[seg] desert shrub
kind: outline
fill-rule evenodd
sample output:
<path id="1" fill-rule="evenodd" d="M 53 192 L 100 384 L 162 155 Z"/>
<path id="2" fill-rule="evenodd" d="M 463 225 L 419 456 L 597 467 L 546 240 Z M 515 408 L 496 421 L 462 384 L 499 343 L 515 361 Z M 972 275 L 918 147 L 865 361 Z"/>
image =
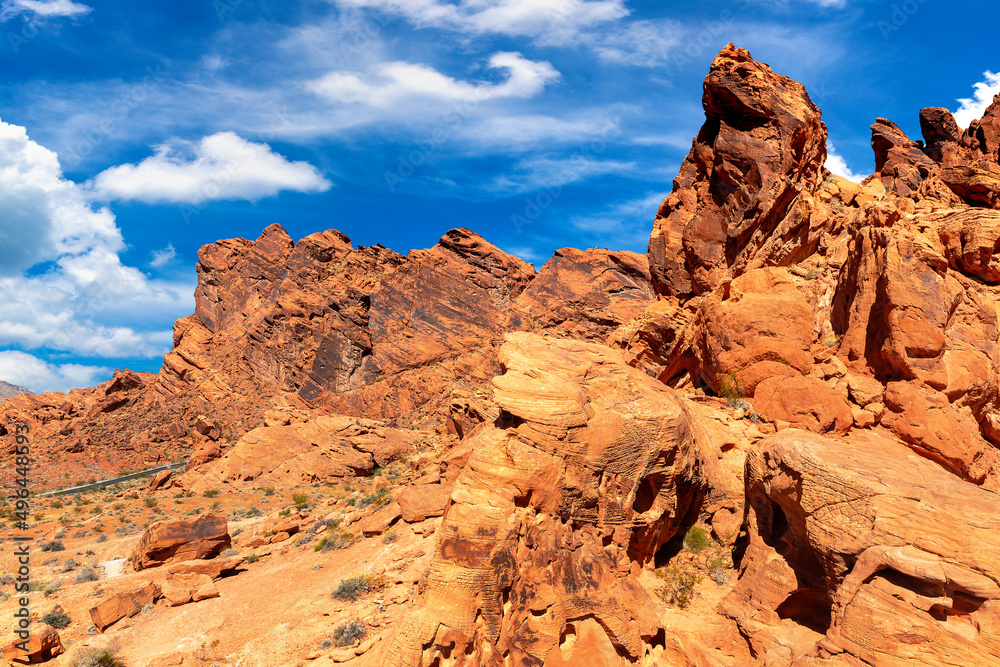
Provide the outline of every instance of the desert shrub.
<path id="1" fill-rule="evenodd" d="M 215 510 L 221 509 L 222 505 L 219 501 L 215 501 L 210 507 L 210 509 Z"/>
<path id="2" fill-rule="evenodd" d="M 62 539 L 66 537 L 66 533 L 64 529 L 61 529 L 54 534 L 54 538 L 58 539 Z"/>
<path id="3" fill-rule="evenodd" d="M 244 514 L 245 517 L 249 518 L 261 516 L 264 513 L 257 507 L 255 506 L 248 509 Z"/>
<path id="4" fill-rule="evenodd" d="M 206 498 L 214 498 L 218 496 L 220 492 L 216 489 L 210 489 L 205 491 L 202 495 Z"/>
<path id="5" fill-rule="evenodd" d="M 75 583 L 82 583 L 96 581 L 100 579 L 100 576 L 92 566 L 88 565 L 82 568 L 75 579 Z"/>
<path id="6" fill-rule="evenodd" d="M 56 629 L 62 629 L 67 627 L 70 623 L 71 619 L 66 613 L 53 611 L 46 614 L 41 618 L 42 622 Z"/>
<path id="7" fill-rule="evenodd" d="M 156 506 L 158 502 L 156 498 L 152 497 L 148 497 L 143 500 L 145 506 L 148 508 L 152 508 Z"/>
<path id="8" fill-rule="evenodd" d="M 292 495 L 292 500 L 296 507 L 300 509 L 306 506 L 309 502 L 309 495 L 302 493 L 297 493 Z"/>
<path id="9" fill-rule="evenodd" d="M 52 581 L 45 584 L 42 590 L 45 598 L 61 589 L 62 585 L 62 581 L 57 579 Z"/>
<path id="10" fill-rule="evenodd" d="M 706 563 L 706 569 L 708 570 L 709 578 L 719 586 L 722 587 L 726 585 L 727 581 L 727 571 L 730 566 L 730 560 L 722 555 L 709 558 Z"/>
<path id="11" fill-rule="evenodd" d="M 60 539 L 54 539 L 47 542 L 43 542 L 40 547 L 42 552 L 49 552 L 64 551 L 65 547 Z"/>
<path id="12" fill-rule="evenodd" d="M 63 564 L 63 572 L 69 572 L 76 568 L 78 564 L 75 560 L 71 558 L 66 560 Z"/>
<path id="13" fill-rule="evenodd" d="M 97 543 L 101 543 L 106 542 L 108 538 L 106 534 L 102 534 L 97 537 L 96 541 Z"/>
<path id="14" fill-rule="evenodd" d="M 80 530 L 73 534 L 72 538 L 76 539 L 81 538 L 85 538 L 91 536 L 90 531 L 84 530 Z"/>
<path id="15" fill-rule="evenodd" d="M 351 533 L 346 531 L 330 537 L 323 540 L 325 543 L 322 550 L 324 552 L 349 548 L 355 541 L 355 536 Z"/>
<path id="16" fill-rule="evenodd" d="M 388 487 L 384 487 L 372 493 L 362 497 L 357 502 L 357 507 L 362 509 L 371 506 L 379 508 L 389 503 L 391 499 L 391 491 Z"/>
<path id="17" fill-rule="evenodd" d="M 382 542 L 387 545 L 390 545 L 396 542 L 398 538 L 398 535 L 395 530 L 391 530 L 383 534 L 382 538 Z"/>
<path id="18" fill-rule="evenodd" d="M 684 536 L 683 543 L 684 548 L 695 553 L 700 553 L 713 543 L 708 533 L 703 527 L 696 525 L 692 525 Z"/>
<path id="19" fill-rule="evenodd" d="M 333 641 L 335 645 L 339 647 L 350 646 L 367 635 L 367 631 L 365 626 L 360 620 L 352 620 L 345 622 L 336 628 L 333 634 Z"/>
<path id="20" fill-rule="evenodd" d="M 231 548 L 227 548 L 220 553 L 220 557 L 230 557 L 238 555 L 238 550 Z"/>
<path id="21" fill-rule="evenodd" d="M 64 507 L 64 505 L 61 501 L 57 500 L 56 500 L 51 503 L 51 507 L 55 509 L 60 509 Z"/>
<path id="22" fill-rule="evenodd" d="M 285 517 L 289 516 L 291 512 L 291 508 L 287 508 L 280 511 L 279 511 L 278 515 L 281 517 Z"/>
<path id="23" fill-rule="evenodd" d="M 125 667 L 124 663 L 116 657 L 116 648 L 107 648 L 101 649 L 94 647 L 82 648 L 75 656 L 73 663 L 73 667 Z"/>
<path id="24" fill-rule="evenodd" d="M 269 488 L 265 489 L 264 494 L 266 496 L 273 496 L 275 492 L 273 488 Z"/>
<path id="25" fill-rule="evenodd" d="M 657 591 L 661 598 L 669 604 L 683 609 L 689 605 L 695 594 L 695 588 L 701 579 L 701 575 L 694 567 L 678 565 L 673 565 L 665 568 L 660 568 L 655 571 L 656 576 L 664 582 L 664 587 Z"/>
<path id="26" fill-rule="evenodd" d="M 339 520 L 325 518 L 316 522 L 311 529 L 311 532 L 318 533 L 323 530 L 331 528 L 335 528 L 339 526 Z"/>
<path id="27" fill-rule="evenodd" d="M 318 552 L 324 549 L 330 538 L 322 538 L 317 544 L 314 548 L 314 552 Z"/>
<path id="28" fill-rule="evenodd" d="M 250 554 L 246 559 L 246 563 L 251 564 L 256 562 L 259 560 L 259 556 L 256 554 Z"/>
<path id="29" fill-rule="evenodd" d="M 368 580 L 363 576 L 360 575 L 341 580 L 332 594 L 333 599 L 351 601 L 355 601 L 364 595 L 368 593 L 370 589 Z"/>

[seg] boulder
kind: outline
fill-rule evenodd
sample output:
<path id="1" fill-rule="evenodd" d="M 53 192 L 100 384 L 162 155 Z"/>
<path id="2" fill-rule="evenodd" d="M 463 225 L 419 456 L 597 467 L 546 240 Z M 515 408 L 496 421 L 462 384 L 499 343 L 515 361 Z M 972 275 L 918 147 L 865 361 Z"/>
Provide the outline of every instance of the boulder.
<path id="1" fill-rule="evenodd" d="M 814 315 L 809 303 L 796 286 L 792 275 L 784 268 L 765 268 L 748 272 L 735 278 L 703 300 L 694 325 L 693 337 L 699 362 L 698 370 L 701 380 L 717 394 L 725 383 L 738 386 L 744 396 L 754 396 L 757 386 L 768 377 L 809 374 L 813 361 L 810 350 L 813 340 Z"/>
<path id="2" fill-rule="evenodd" d="M 357 527 L 365 537 L 370 537 L 379 535 L 386 531 L 401 515 L 401 509 L 398 502 L 391 502 L 372 514 L 362 519 L 358 522 Z"/>
<path id="3" fill-rule="evenodd" d="M 48 661 L 64 652 L 59 634 L 53 627 L 42 624 L 29 634 L 27 640 L 16 639 L 9 644 L 3 647 L 2 654 L 3 658 L 13 664 L 34 664 Z"/>
<path id="4" fill-rule="evenodd" d="M 195 560 L 176 562 L 166 566 L 166 571 L 171 574 L 195 574 L 208 576 L 213 581 L 224 575 L 232 574 L 239 567 L 245 563 L 245 556 L 233 556 L 226 558 L 220 557 L 207 560 Z"/>
<path id="5" fill-rule="evenodd" d="M 191 602 L 210 598 L 219 597 L 219 593 L 210 576 L 192 572 L 190 573 L 168 573 L 162 587 L 163 596 L 174 606 L 180 606 Z"/>
<path id="6" fill-rule="evenodd" d="M 450 489 L 439 484 L 428 484 L 424 485 L 407 486 L 397 493 L 395 500 L 399 507 L 400 514 L 403 520 L 408 523 L 415 523 L 426 520 L 428 518 L 442 516 L 445 512 L 450 500 Z"/>
<path id="7" fill-rule="evenodd" d="M 143 587 L 115 595 L 103 601 L 89 610 L 93 623 L 101 632 L 123 618 L 134 616 L 142 611 L 144 606 L 153 603 L 162 596 L 161 587 L 154 583 L 150 583 Z"/>
<path id="8" fill-rule="evenodd" d="M 147 488 L 150 491 L 154 491 L 164 486 L 171 477 L 173 472 L 169 470 L 164 470 L 157 473 L 151 478 Z"/>
<path id="9" fill-rule="evenodd" d="M 785 421 L 794 427 L 818 433 L 830 432 L 842 435 L 850 429 L 854 421 L 851 406 L 846 399 L 823 382 L 811 377 L 772 377 L 758 384 L 754 402 L 755 409 L 766 421 L 775 422 Z"/>
<path id="10" fill-rule="evenodd" d="M 960 480 L 933 463 L 913 454 L 895 439 L 867 431 L 853 433 L 849 442 L 791 429 L 766 438 L 747 466 L 748 543 L 738 584 L 718 609 L 738 622 L 741 634 L 774 664 L 816 665 L 839 664 L 955 666 L 957 661 L 969 666 L 994 665 L 1000 657 L 1000 501 L 997 495 Z M 800 629 L 794 642 L 778 638 L 793 636 L 792 628 Z"/>
<path id="11" fill-rule="evenodd" d="M 228 531 L 228 523 L 224 514 L 207 514 L 194 521 L 181 520 L 155 523 L 147 529 L 131 554 L 130 561 L 136 571 L 171 563 L 198 559 L 211 558 L 230 546 L 231 540 Z"/>

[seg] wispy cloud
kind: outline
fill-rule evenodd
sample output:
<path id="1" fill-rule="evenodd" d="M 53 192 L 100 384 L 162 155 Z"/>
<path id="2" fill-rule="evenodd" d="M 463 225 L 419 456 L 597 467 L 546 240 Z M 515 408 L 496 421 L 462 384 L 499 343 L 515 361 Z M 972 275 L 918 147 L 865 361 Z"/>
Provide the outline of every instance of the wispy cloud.
<path id="1" fill-rule="evenodd" d="M 104 200 L 135 200 L 152 203 L 200 204 L 206 201 L 243 199 L 253 201 L 285 191 L 308 192 L 325 192 L 333 186 L 316 168 L 305 162 L 290 162 L 265 144 L 250 142 L 231 132 L 222 132 L 204 138 L 195 143 L 175 139 L 157 147 L 154 155 L 136 164 L 127 164 L 109 168 L 96 176 L 89 186 L 95 197 Z"/>
<path id="2" fill-rule="evenodd" d="M 308 84 L 309 89 L 334 103 L 343 104 L 361 104 L 386 109 L 405 104 L 415 98 L 453 102 L 465 100 L 476 101 L 504 98 L 530 98 L 542 91 L 547 83 L 559 78 L 559 73 L 548 63 L 528 60 L 518 53 L 496 53 L 489 59 L 488 68 L 506 70 L 508 77 L 505 82 L 496 84 L 459 81 L 425 65 L 403 62 L 382 63 L 365 75 L 347 72 L 332 72 Z"/>
<path id="3" fill-rule="evenodd" d="M 65 17 L 77 17 L 90 13 L 93 9 L 86 5 L 68 0 L 4 0 L 0 5 L 0 21 L 5 21 L 20 15 L 27 15 L 43 19 Z"/>
<path id="4" fill-rule="evenodd" d="M 984 74 L 984 80 L 975 84 L 972 98 L 962 98 L 958 100 L 960 105 L 954 116 L 958 125 L 963 128 L 967 128 L 973 120 L 979 120 L 987 109 L 993 102 L 994 97 L 1000 93 L 1000 75 L 987 70 Z"/>
<path id="5" fill-rule="evenodd" d="M 176 257 L 176 250 L 172 244 L 168 244 L 165 248 L 159 250 L 153 251 L 149 266 L 156 268 L 164 266 Z"/>
<path id="6" fill-rule="evenodd" d="M 376 9 L 404 17 L 418 27 L 444 28 L 470 34 L 498 34 L 538 38 L 544 42 L 562 43 L 582 31 L 629 15 L 624 0 L 460 0 L 456 3 L 439 0 L 332 0 L 341 7 Z"/>
<path id="7" fill-rule="evenodd" d="M 496 176 L 486 188 L 506 195 L 530 192 L 545 188 L 555 188 L 601 176 L 613 174 L 628 174 L 634 172 L 636 168 L 635 163 L 625 161 L 590 159 L 582 155 L 564 158 L 535 158 L 519 161 L 511 171 Z"/>
<path id="8" fill-rule="evenodd" d="M 570 222 L 587 242 L 613 249 L 626 249 L 638 252 L 645 252 L 656 213 L 667 193 L 655 192 L 636 198 L 624 200 L 610 205 L 591 214 L 573 217 Z"/>

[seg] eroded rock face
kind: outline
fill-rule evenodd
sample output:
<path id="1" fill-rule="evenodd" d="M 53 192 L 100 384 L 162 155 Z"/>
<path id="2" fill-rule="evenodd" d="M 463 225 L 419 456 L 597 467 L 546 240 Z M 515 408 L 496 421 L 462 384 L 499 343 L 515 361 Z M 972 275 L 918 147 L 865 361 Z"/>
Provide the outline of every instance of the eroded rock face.
<path id="1" fill-rule="evenodd" d="M 211 558 L 230 546 L 231 542 L 226 516 L 218 514 L 207 514 L 194 521 L 181 520 L 155 523 L 148 528 L 133 551 L 130 560 L 133 567 L 137 571 L 166 564 L 199 559 Z"/>
<path id="2" fill-rule="evenodd" d="M 823 181 L 827 131 L 818 110 L 801 84 L 773 72 L 767 65 L 755 62 L 747 51 L 729 45 L 715 58 L 705 82 L 703 104 L 707 119 L 674 181 L 673 191 L 658 211 L 649 245 L 650 271 L 658 293 L 672 295 L 701 294 L 715 289 L 727 274 L 736 275 L 751 267 L 789 264 L 815 252 L 825 221 L 811 195 Z"/>
<path id="3" fill-rule="evenodd" d="M 46 662 L 65 652 L 58 631 L 47 624 L 42 624 L 32 630 L 27 640 L 23 641 L 19 639 L 4 647 L 2 651 L 3 658 L 13 664 L 32 664 Z"/>
<path id="4" fill-rule="evenodd" d="M 760 655 L 766 652 L 775 664 L 827 664 L 806 657 L 841 659 L 843 654 L 872 665 L 954 665 L 957 658 L 963 665 L 990 665 L 1000 659 L 1000 568 L 1000 502 L 995 494 L 959 480 L 891 439 L 873 434 L 856 435 L 852 443 L 789 429 L 765 440 L 748 464 L 747 493 L 749 542 L 737 587 L 720 609 L 737 621 Z M 772 633 L 784 617 L 815 630 L 814 644 L 794 647 L 774 643 Z"/>
<path id="5" fill-rule="evenodd" d="M 382 465 L 414 451 L 411 443 L 419 436 L 416 432 L 387 428 L 384 423 L 341 416 L 321 416 L 314 419 L 289 425 L 260 427 L 246 434 L 218 460 L 189 473 L 182 480 L 183 485 L 196 491 L 214 488 L 224 484 L 239 488 L 250 486 L 257 488 L 304 484 L 367 476 L 378 465 Z"/>
<path id="6" fill-rule="evenodd" d="M 444 655 L 464 654 L 471 664 L 578 664 L 582 657 L 604 665 L 630 664 L 642 658 L 659 627 L 649 612 L 645 590 L 631 578 L 680 527 L 702 484 L 702 465 L 687 413 L 669 389 L 628 366 L 618 354 L 602 346 L 517 333 L 508 335 L 499 355 L 506 372 L 494 381 L 495 399 L 504 412 L 495 425 L 472 438 L 472 457 L 455 484 L 434 559 L 416 610 L 371 664 L 425 665 Z"/>
<path id="7" fill-rule="evenodd" d="M 141 612 L 144 606 L 156 602 L 162 595 L 160 587 L 154 583 L 150 583 L 145 586 L 137 589 L 112 596 L 90 609 L 91 618 L 96 628 L 102 632 L 109 627 L 123 618 L 131 617 Z"/>

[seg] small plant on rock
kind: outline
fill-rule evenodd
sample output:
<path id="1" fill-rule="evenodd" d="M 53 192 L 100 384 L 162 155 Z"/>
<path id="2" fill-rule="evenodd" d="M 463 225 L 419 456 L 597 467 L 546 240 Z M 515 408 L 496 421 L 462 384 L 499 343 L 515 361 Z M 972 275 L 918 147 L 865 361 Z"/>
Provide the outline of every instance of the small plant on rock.
<path id="1" fill-rule="evenodd" d="M 341 647 L 350 646 L 362 639 L 368 634 L 365 626 L 360 620 L 351 620 L 340 625 L 333 633 L 333 641 L 336 646 Z"/>

